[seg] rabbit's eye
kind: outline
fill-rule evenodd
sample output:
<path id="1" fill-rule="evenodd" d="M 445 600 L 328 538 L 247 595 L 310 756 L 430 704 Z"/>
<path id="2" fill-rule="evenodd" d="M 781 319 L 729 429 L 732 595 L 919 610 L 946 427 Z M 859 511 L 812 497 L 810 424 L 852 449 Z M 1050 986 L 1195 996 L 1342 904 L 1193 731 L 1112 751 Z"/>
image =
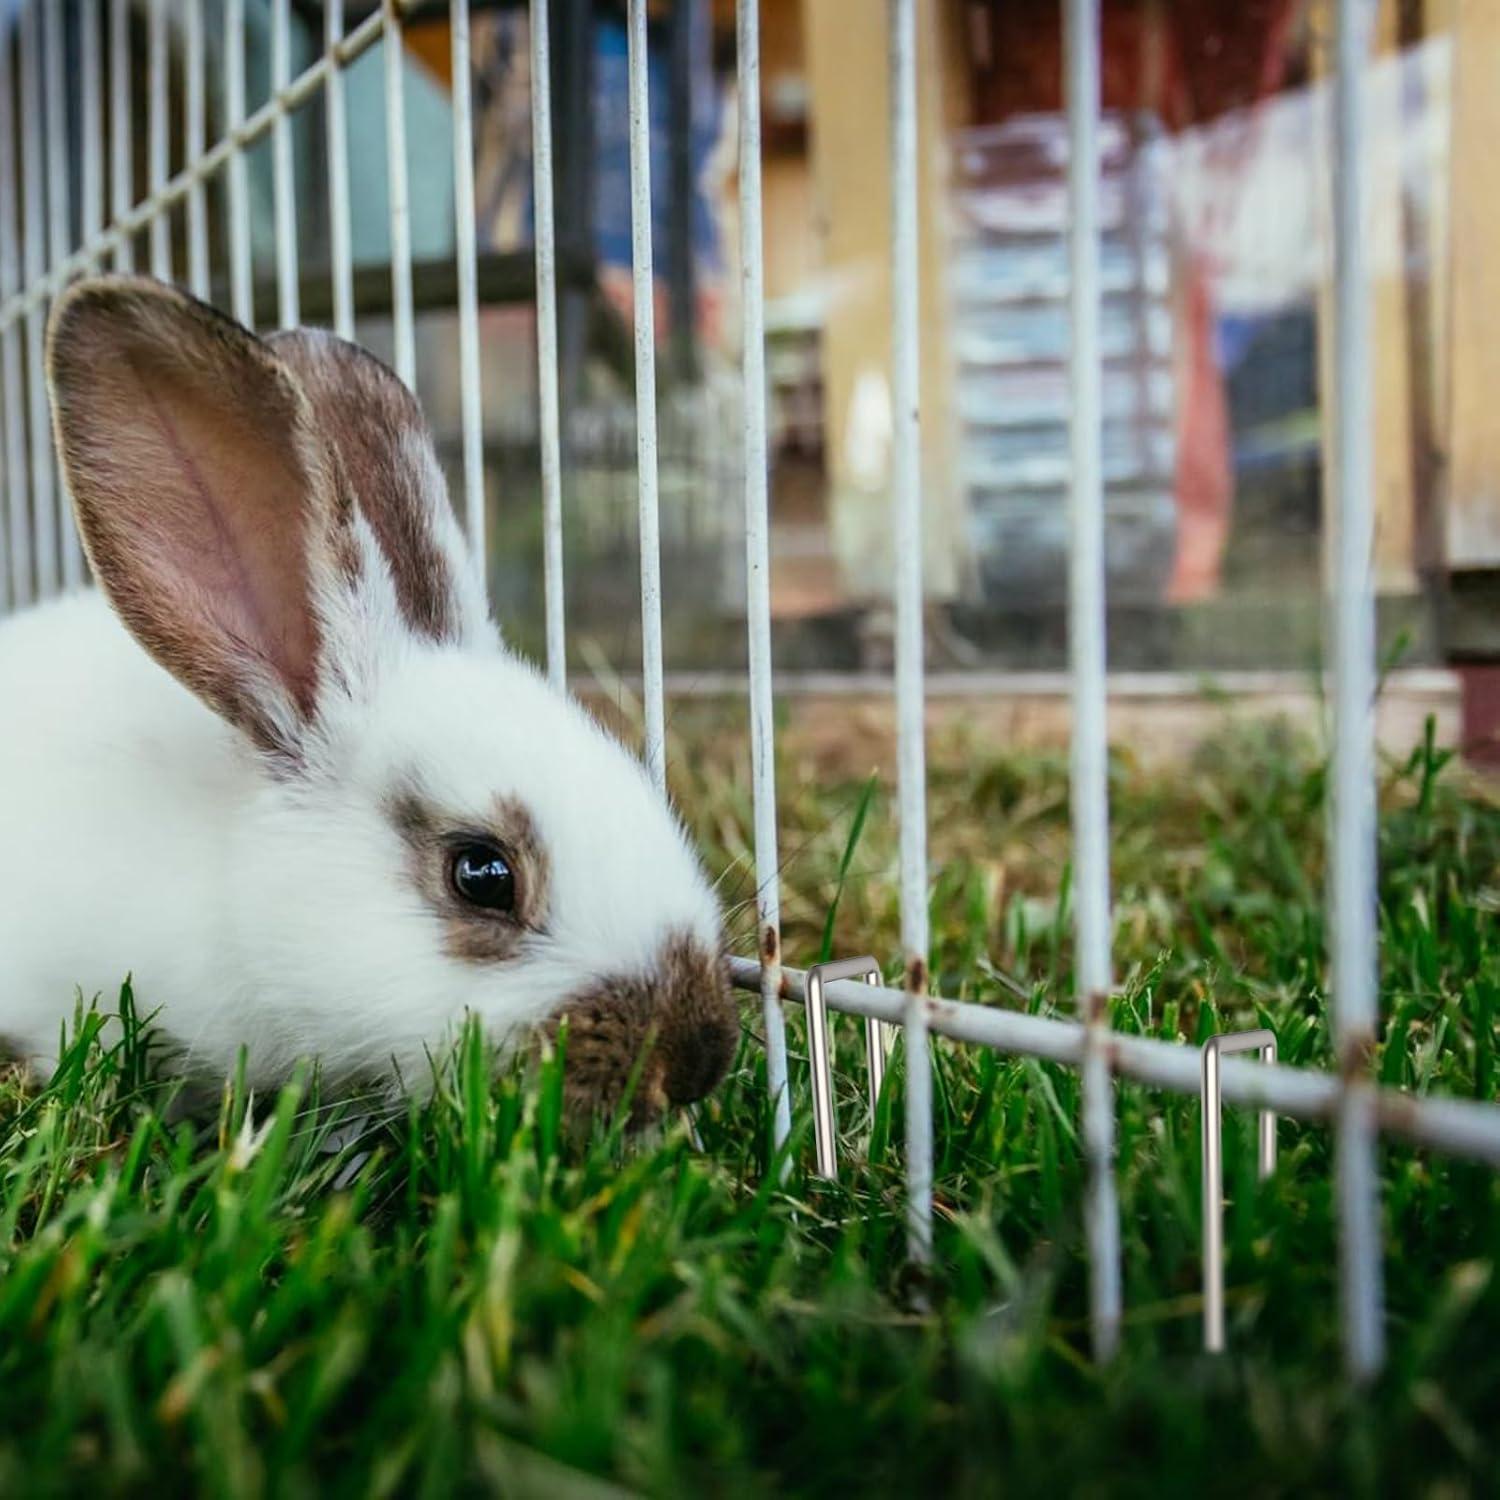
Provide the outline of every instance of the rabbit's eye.
<path id="1" fill-rule="evenodd" d="M 466 902 L 479 907 L 507 913 L 514 909 L 516 897 L 516 880 L 510 864 L 501 850 L 490 844 L 470 844 L 458 848 L 452 856 L 450 870 L 453 889 Z"/>

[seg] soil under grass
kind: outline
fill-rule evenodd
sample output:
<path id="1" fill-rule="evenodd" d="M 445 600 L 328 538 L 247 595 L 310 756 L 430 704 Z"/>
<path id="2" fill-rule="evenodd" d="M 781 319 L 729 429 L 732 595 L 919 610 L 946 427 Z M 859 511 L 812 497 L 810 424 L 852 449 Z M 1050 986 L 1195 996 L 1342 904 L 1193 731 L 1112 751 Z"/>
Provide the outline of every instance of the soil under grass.
<path id="1" fill-rule="evenodd" d="M 1395 1146 L 1381 1150 L 1391 1362 L 1376 1389 L 1355 1397 L 1340 1380 L 1330 1138 L 1325 1130 L 1283 1123 L 1277 1177 L 1254 1183 L 1252 1120 L 1231 1115 L 1226 1143 L 1229 1356 L 1200 1355 L 1197 1102 L 1122 1086 L 1117 1137 L 1127 1322 L 1121 1356 L 1105 1371 L 1088 1361 L 1076 1078 L 1068 1070 L 940 1044 L 937 1055 L 938 1271 L 923 1282 L 903 1262 L 899 1059 L 872 1133 L 861 1116 L 861 1046 L 852 1023 L 839 1028 L 847 1170 L 838 1190 L 810 1182 L 805 1092 L 787 1182 L 768 1164 L 758 1012 L 747 1000 L 745 1043 L 727 1085 L 696 1113 L 699 1153 L 684 1122 L 643 1143 L 604 1128 L 570 1145 L 555 1062 L 494 1078 L 477 1035 L 443 1069 L 435 1096 L 367 1135 L 363 1165 L 322 1149 L 344 1112 L 302 1085 L 253 1106 L 230 1084 L 218 1120 L 171 1120 L 137 1029 L 90 1021 L 48 1088 L 0 1084 L 0 1493 L 370 1494 L 825 1493 L 1480 1493 L 1500 1481 L 1500 1179 L 1488 1170 Z M 1191 1041 L 1233 1025 L 1273 1025 L 1285 1062 L 1330 1067 L 1321 911 L 1324 774 L 1312 749 L 1264 730 L 1222 738 L 1171 775 L 1113 760 L 1120 1029 Z M 1386 771 L 1382 823 L 1382 1080 L 1409 1090 L 1494 1099 L 1500 960 L 1500 807 L 1428 746 Z M 933 968 L 943 994 L 1044 1013 L 1069 1009 L 1066 767 L 1059 758 L 1008 757 L 958 739 L 933 748 Z M 781 769 L 787 957 L 896 951 L 895 832 L 886 788 L 787 745 Z M 726 727 L 678 762 L 678 793 L 747 940 L 749 794 L 741 735 Z M 792 1012 L 794 1076 L 806 1085 L 799 1014 Z"/>

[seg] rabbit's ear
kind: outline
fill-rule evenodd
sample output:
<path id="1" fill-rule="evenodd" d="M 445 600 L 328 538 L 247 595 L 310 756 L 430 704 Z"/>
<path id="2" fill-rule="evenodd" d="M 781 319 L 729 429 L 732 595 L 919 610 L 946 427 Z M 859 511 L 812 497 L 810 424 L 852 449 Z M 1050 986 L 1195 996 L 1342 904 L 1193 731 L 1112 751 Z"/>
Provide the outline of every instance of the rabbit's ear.
<path id="1" fill-rule="evenodd" d="M 155 281 L 111 276 L 78 284 L 59 300 L 50 322 L 47 359 L 57 441 L 91 567 L 125 623 L 158 662 L 267 751 L 294 759 L 335 666 L 328 648 L 327 604 L 353 592 L 361 570 L 353 509 L 334 456 L 316 434 L 313 410 L 293 375 L 252 335 L 208 306 Z"/>
<path id="2" fill-rule="evenodd" d="M 266 342 L 296 375 L 311 402 L 319 434 L 335 448 L 358 507 L 372 529 L 389 569 L 402 617 L 410 631 L 436 641 L 475 642 L 490 630 L 483 579 L 456 521 L 428 427 L 415 397 L 392 370 L 359 346 L 321 330 L 299 329 L 271 335 Z"/>

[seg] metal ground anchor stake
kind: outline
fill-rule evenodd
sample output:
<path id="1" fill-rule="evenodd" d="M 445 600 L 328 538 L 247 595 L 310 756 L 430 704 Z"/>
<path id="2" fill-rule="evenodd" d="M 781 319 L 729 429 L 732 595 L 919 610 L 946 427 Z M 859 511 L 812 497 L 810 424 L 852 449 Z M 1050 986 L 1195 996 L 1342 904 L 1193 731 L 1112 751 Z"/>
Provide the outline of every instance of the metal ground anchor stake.
<path id="1" fill-rule="evenodd" d="M 1226 1055 L 1256 1050 L 1262 1062 L 1275 1063 L 1278 1043 L 1268 1028 L 1210 1037 L 1202 1048 L 1201 1128 L 1202 1132 L 1202 1223 L 1204 1279 L 1204 1348 L 1209 1352 L 1222 1352 L 1225 1346 L 1224 1294 L 1222 1120 L 1221 1058 Z M 1262 1181 L 1274 1171 L 1276 1159 L 1276 1125 L 1274 1112 L 1264 1108 L 1259 1115 L 1258 1146 L 1258 1175 Z"/>
<path id="2" fill-rule="evenodd" d="M 816 965 L 807 970 L 805 985 L 814 1120 L 815 1164 L 818 1175 L 834 1181 L 837 1175 L 835 1105 L 834 1101 L 831 1045 L 824 988 L 827 983 L 862 977 L 868 985 L 878 986 L 883 976 L 875 958 L 865 956 Z M 867 1016 L 866 1027 L 872 1119 L 878 1097 L 890 1045 L 888 1026 Z"/>

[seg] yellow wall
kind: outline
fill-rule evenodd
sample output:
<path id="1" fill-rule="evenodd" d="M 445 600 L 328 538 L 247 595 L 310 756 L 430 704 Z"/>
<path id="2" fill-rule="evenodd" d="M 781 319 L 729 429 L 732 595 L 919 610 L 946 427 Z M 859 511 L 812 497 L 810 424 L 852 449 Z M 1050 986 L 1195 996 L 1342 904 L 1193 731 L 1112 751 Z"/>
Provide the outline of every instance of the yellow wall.
<path id="1" fill-rule="evenodd" d="M 1410 590 L 1427 568 L 1500 567 L 1500 152 L 1500 88 L 1500 7 L 1491 0 L 1428 0 L 1423 9 L 1423 34 L 1451 36 L 1450 72 L 1436 66 L 1424 81 L 1426 110 L 1447 113 L 1438 122 L 1447 135 L 1448 181 L 1431 181 L 1417 216 L 1404 218 L 1396 148 L 1404 133 L 1419 128 L 1415 120 L 1385 120 L 1371 164 L 1371 260 L 1380 270 L 1372 284 L 1377 579 L 1386 591 Z M 1382 0 L 1377 38 L 1378 55 L 1389 58 L 1397 42 L 1396 0 Z M 1331 299 L 1326 291 L 1321 306 L 1323 333 L 1322 389 L 1331 391 Z M 1426 298 L 1405 273 L 1408 262 L 1426 260 Z M 1328 0 L 1319 0 L 1319 34 L 1331 39 Z M 1314 52 L 1315 70 L 1326 77 L 1330 44 Z"/>
<path id="2" fill-rule="evenodd" d="M 802 293 L 820 280 L 820 243 L 812 228 L 817 206 L 811 170 L 805 157 L 774 156 L 763 161 L 762 184 L 765 238 L 763 247 L 766 297 L 771 300 Z"/>
<path id="3" fill-rule="evenodd" d="M 1500 84 L 1500 6 L 1493 0 L 1450 0 L 1454 18 L 1453 133 L 1450 203 L 1452 352 L 1447 362 L 1448 394 L 1447 431 L 1450 471 L 1446 540 L 1450 566 L 1500 566 Z"/>
<path id="4" fill-rule="evenodd" d="M 852 6 L 846 0 L 803 0 L 803 35 L 811 100 L 812 193 L 821 281 L 826 297 L 824 378 L 833 535 L 845 585 L 856 599 L 887 593 L 891 574 L 888 433 L 862 437 L 853 421 L 857 390 L 889 389 L 891 347 L 888 81 L 886 7 L 875 4 Z M 932 596 L 948 596 L 956 586 L 961 550 L 951 428 L 948 306 L 940 269 L 946 258 L 942 211 L 944 122 L 960 111 L 951 29 L 955 8 L 918 0 L 919 126 L 923 493 L 928 585 Z"/>
<path id="5" fill-rule="evenodd" d="M 763 247 L 766 297 L 773 300 L 806 291 L 818 278 L 819 248 L 814 229 L 815 204 L 811 168 L 805 147 L 792 151 L 779 146 L 775 130 L 773 98 L 783 80 L 805 78 L 806 62 L 800 0 L 763 0 L 761 7 L 761 38 L 762 116 L 769 125 L 762 166 L 762 188 L 766 233 Z"/>
<path id="6" fill-rule="evenodd" d="M 1371 319 L 1373 425 L 1371 430 L 1375 516 L 1375 567 L 1377 588 L 1384 592 L 1410 592 L 1417 586 L 1413 546 L 1415 501 L 1411 444 L 1412 376 L 1408 331 L 1409 291 L 1402 271 L 1404 234 L 1399 156 L 1401 133 L 1399 122 L 1379 120 L 1373 90 L 1367 115 L 1370 136 L 1367 264 L 1371 272 L 1369 315 Z M 1338 481 L 1334 461 L 1334 312 L 1332 270 L 1332 135 L 1327 130 L 1316 145 L 1323 167 L 1323 234 L 1327 271 L 1319 291 L 1319 383 L 1324 450 L 1325 530 L 1332 521 Z M 1333 106 L 1334 22 L 1332 0 L 1313 0 L 1312 74 L 1327 92 L 1328 106 L 1321 123 L 1331 127 Z M 1396 45 L 1396 0 L 1380 0 L 1373 56 L 1390 60 Z"/>

